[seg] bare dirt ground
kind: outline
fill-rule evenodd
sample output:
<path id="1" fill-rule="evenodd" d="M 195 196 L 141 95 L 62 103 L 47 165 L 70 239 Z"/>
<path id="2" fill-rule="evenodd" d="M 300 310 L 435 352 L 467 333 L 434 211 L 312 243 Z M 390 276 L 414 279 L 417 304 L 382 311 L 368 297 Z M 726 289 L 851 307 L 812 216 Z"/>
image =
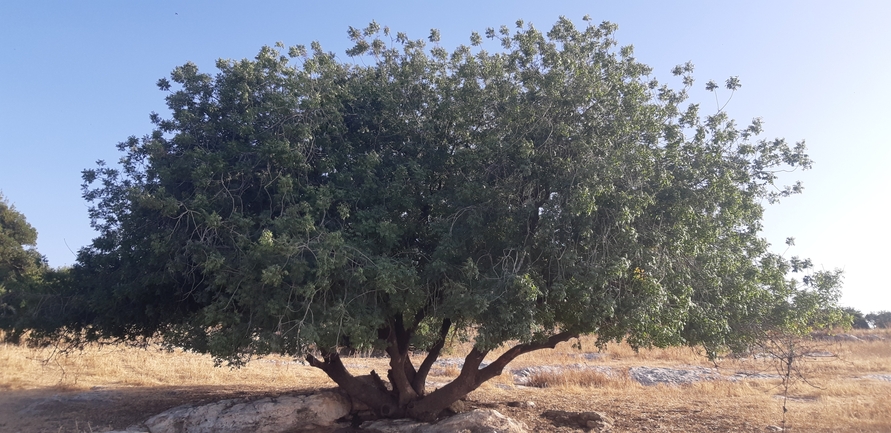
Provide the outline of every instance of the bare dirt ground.
<path id="1" fill-rule="evenodd" d="M 221 387 L 191 387 L 187 388 L 135 388 L 92 390 L 60 390 L 51 388 L 5 391 L 0 396 L 0 432 L 99 432 L 114 429 L 123 429 L 173 407 L 188 403 L 201 404 L 228 398 L 243 397 L 262 394 L 262 390 L 243 390 Z"/>
<path id="2" fill-rule="evenodd" d="M 614 432 L 760 432 L 782 422 L 782 387 L 774 369 L 766 360 L 723 360 L 717 370 L 694 351 L 687 349 L 648 350 L 635 353 L 623 345 L 610 346 L 604 353 L 580 352 L 568 346 L 519 359 L 509 367 L 514 372 L 492 380 L 467 397 L 467 408 L 492 408 L 529 426 L 531 431 L 578 432 L 569 427 L 557 427 L 540 415 L 547 409 L 602 412 L 616 420 Z M 9 345 L 0 347 L 0 432 L 99 432 L 125 428 L 171 408 L 185 404 L 194 405 L 236 397 L 256 398 L 289 393 L 306 393 L 332 388 L 333 383 L 314 369 L 285 358 L 256 359 L 241 369 L 213 368 L 209 358 L 193 354 L 119 348 L 92 349 L 66 356 Z M 891 334 L 873 331 L 879 338 L 826 343 L 824 353 L 807 362 L 804 372 L 812 384 L 797 382 L 787 393 L 787 424 L 791 431 L 822 432 L 891 432 Z M 641 384 L 631 372 L 645 367 L 652 371 L 699 371 L 706 378 L 683 383 Z M 384 359 L 354 358 L 346 364 L 359 375 L 373 368 L 384 371 Z M 447 382 L 458 370 L 446 362 L 433 371 L 432 386 Z M 566 374 L 585 370 L 595 374 Z"/>
<path id="3" fill-rule="evenodd" d="M 166 410 L 184 404 L 198 404 L 238 397 L 259 397 L 271 394 L 261 389 L 250 390 L 220 387 L 191 387 L 181 388 L 126 389 L 58 392 L 53 390 L 35 390 L 4 392 L 0 399 L 0 431 L 13 432 L 99 432 L 125 428 Z M 615 431 L 622 432 L 652 431 L 671 432 L 762 431 L 764 426 L 744 419 L 708 411 L 705 402 L 701 408 L 642 406 L 615 401 L 603 401 L 595 396 L 559 395 L 542 398 L 540 390 L 523 390 L 509 394 L 480 392 L 467 401 L 469 409 L 492 408 L 529 426 L 531 431 L 579 431 L 571 428 L 558 428 L 539 415 L 546 410 L 589 411 L 594 410 L 608 414 L 616 420 Z M 536 402 L 534 407 L 511 407 L 528 401 Z"/>

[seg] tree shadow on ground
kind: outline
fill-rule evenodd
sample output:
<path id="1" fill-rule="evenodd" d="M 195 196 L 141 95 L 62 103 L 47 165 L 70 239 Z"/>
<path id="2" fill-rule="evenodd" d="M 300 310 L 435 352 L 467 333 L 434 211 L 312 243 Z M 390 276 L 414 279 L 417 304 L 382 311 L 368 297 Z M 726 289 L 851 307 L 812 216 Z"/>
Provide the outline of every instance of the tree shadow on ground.
<path id="1" fill-rule="evenodd" d="M 31 433 L 97 432 L 112 429 L 121 430 L 144 421 L 152 416 L 181 405 L 199 405 L 227 399 L 240 398 L 260 398 L 285 394 L 296 395 L 314 393 L 319 389 L 292 390 L 275 390 L 238 386 L 162 386 L 158 387 L 94 387 L 90 389 L 70 389 L 54 387 L 20 390 L 3 390 L 0 394 L 0 431 Z"/>

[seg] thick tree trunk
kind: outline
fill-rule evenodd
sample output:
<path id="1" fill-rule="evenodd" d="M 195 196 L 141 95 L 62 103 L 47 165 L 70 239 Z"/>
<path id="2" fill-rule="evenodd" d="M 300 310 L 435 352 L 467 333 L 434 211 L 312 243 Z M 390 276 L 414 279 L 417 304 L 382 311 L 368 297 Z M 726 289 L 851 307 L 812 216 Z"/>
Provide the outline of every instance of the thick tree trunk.
<path id="1" fill-rule="evenodd" d="M 311 355 L 307 355 L 306 359 L 311 366 L 321 369 L 342 389 L 352 398 L 360 401 L 370 407 L 374 412 L 383 417 L 402 417 L 404 412 L 404 405 L 400 405 L 393 395 L 387 391 L 379 377 L 375 380 L 376 374 L 372 371 L 369 380 L 351 375 L 346 369 L 337 353 L 324 353 L 322 361 Z"/>
<path id="2" fill-rule="evenodd" d="M 520 344 L 508 350 L 484 368 L 479 368 L 488 352 L 474 348 L 466 357 L 459 376 L 451 382 L 429 394 L 425 395 L 424 383 L 431 367 L 441 351 L 451 323 L 446 319 L 442 325 L 440 339 L 431 348 L 419 369 L 415 370 L 408 355 L 409 332 L 403 328 L 401 322 L 397 320 L 392 324 L 387 338 L 389 343 L 387 351 L 390 356 L 390 369 L 388 373 L 392 391 L 388 390 L 377 374 L 372 371 L 371 380 L 353 376 L 345 369 L 337 353 L 325 353 L 322 361 L 307 355 L 310 365 L 321 369 L 353 398 L 365 403 L 379 416 L 389 418 L 409 417 L 425 421 L 433 421 L 454 402 L 463 398 L 486 381 L 501 374 L 506 365 L 520 355 L 542 349 L 553 348 L 559 343 L 577 337 L 574 333 L 565 332 L 554 335 L 543 342 Z"/>
<path id="3" fill-rule="evenodd" d="M 390 368 L 388 375 L 399 405 L 402 408 L 406 407 L 410 402 L 419 398 L 419 394 L 412 386 L 412 381 L 416 373 L 409 356 L 409 344 L 411 335 L 410 331 L 405 329 L 401 315 L 394 319 L 389 328 L 387 353 L 390 355 Z"/>
<path id="4" fill-rule="evenodd" d="M 487 353 L 474 348 L 467 356 L 459 376 L 450 383 L 408 406 L 406 412 L 409 417 L 426 421 L 434 420 L 447 408 L 454 402 L 463 398 L 486 381 L 501 374 L 505 366 L 520 355 L 537 350 L 548 348 L 552 349 L 559 343 L 576 337 L 576 334 L 565 332 L 553 336 L 544 342 L 521 344 L 510 349 L 484 368 L 479 368 Z"/>
<path id="5" fill-rule="evenodd" d="M 436 390 L 408 407 L 407 416 L 424 421 L 431 421 L 436 419 L 440 413 L 456 401 L 462 398 L 482 384 L 479 367 L 487 353 L 474 348 L 466 357 L 461 372 L 457 378 L 443 387 Z"/>

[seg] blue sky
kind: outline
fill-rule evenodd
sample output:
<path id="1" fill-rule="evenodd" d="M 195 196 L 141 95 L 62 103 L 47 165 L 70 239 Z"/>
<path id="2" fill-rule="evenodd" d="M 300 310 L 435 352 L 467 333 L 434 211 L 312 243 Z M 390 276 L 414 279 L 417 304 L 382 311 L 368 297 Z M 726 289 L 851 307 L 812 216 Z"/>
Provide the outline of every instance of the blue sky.
<path id="1" fill-rule="evenodd" d="M 891 67 L 891 1 L 753 1 L 741 2 L 691 1 L 579 1 L 321 2 L 147 1 L 52 2 L 7 0 L 0 2 L 0 190 L 39 232 L 38 248 L 54 267 L 73 263 L 75 251 L 92 240 L 85 202 L 80 198 L 80 171 L 100 159 L 117 161 L 116 144 L 131 135 L 141 136 L 150 132 L 149 112 L 167 113 L 162 94 L 154 83 L 188 60 L 210 73 L 217 58 L 252 58 L 262 46 L 281 41 L 287 45 L 308 44 L 314 39 L 346 60 L 347 26 L 362 27 L 372 20 L 415 38 L 427 37 L 431 28 L 441 29 L 444 48 L 468 42 L 470 33 L 513 23 L 519 18 L 546 30 L 563 14 L 580 25 L 586 13 L 596 22 L 607 20 L 619 24 L 617 39 L 621 45 L 634 45 L 637 58 L 655 68 L 654 76 L 670 81 L 670 67 L 691 60 L 696 66 L 697 90 L 692 97 L 706 112 L 715 105 L 714 96 L 701 89 L 707 81 L 739 76 L 743 85 L 725 109 L 743 125 L 755 117 L 764 118 L 765 138 L 784 137 L 791 142 L 805 139 L 816 163 L 813 170 L 789 174 L 788 180 L 802 179 L 806 192 L 767 209 L 764 235 L 782 254 L 786 237 L 796 237 L 796 246 L 784 254 L 810 257 L 819 268 L 845 268 L 844 304 L 864 311 L 891 310 L 891 284 L 880 270 L 889 265 L 891 187 L 891 140 L 887 131 L 891 116 L 891 90 L 886 77 Z"/>

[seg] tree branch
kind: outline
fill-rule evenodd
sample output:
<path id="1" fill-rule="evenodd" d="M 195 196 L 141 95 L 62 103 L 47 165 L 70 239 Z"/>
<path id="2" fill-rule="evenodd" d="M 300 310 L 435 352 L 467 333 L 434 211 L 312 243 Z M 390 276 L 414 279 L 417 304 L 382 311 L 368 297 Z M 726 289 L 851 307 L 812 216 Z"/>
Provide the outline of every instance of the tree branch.
<path id="1" fill-rule="evenodd" d="M 420 365 L 412 382 L 412 386 L 421 397 L 425 394 L 425 385 L 426 379 L 433 364 L 437 359 L 445 343 L 449 331 L 451 327 L 451 320 L 447 318 L 442 321 L 439 338 L 429 350 L 427 355 L 424 360 Z"/>
<path id="2" fill-rule="evenodd" d="M 474 347 L 465 358 L 464 364 L 458 377 L 450 383 L 424 397 L 420 400 L 408 406 L 408 414 L 416 419 L 427 420 L 434 419 L 453 402 L 463 397 L 477 388 L 486 381 L 502 373 L 504 367 L 515 358 L 523 354 L 537 350 L 549 348 L 553 349 L 557 344 L 579 336 L 574 332 L 564 332 L 553 335 L 544 341 L 522 344 L 513 347 L 483 369 L 479 368 L 488 351 L 481 351 Z"/>
<path id="3" fill-rule="evenodd" d="M 310 365 L 320 369 L 328 375 L 332 380 L 352 397 L 362 401 L 380 415 L 391 416 L 399 411 L 402 406 L 397 403 L 390 394 L 374 385 L 372 380 L 364 380 L 360 377 L 355 377 L 348 372 L 336 352 L 325 352 L 322 361 L 309 354 L 305 358 Z"/>
<path id="4" fill-rule="evenodd" d="M 412 383 L 415 376 L 415 371 L 408 356 L 408 344 L 409 336 L 404 327 L 401 315 L 396 315 L 389 329 L 387 353 L 390 355 L 390 368 L 388 375 L 401 407 L 407 404 L 408 402 L 417 398 L 418 394 L 412 386 Z"/>
<path id="5" fill-rule="evenodd" d="M 497 359 L 481 370 L 478 379 L 480 384 L 483 382 L 501 374 L 505 366 L 517 357 L 523 354 L 542 349 L 553 349 L 559 343 L 578 337 L 577 333 L 568 331 L 553 335 L 543 342 L 537 342 L 522 344 L 513 347 L 501 355 Z"/>

